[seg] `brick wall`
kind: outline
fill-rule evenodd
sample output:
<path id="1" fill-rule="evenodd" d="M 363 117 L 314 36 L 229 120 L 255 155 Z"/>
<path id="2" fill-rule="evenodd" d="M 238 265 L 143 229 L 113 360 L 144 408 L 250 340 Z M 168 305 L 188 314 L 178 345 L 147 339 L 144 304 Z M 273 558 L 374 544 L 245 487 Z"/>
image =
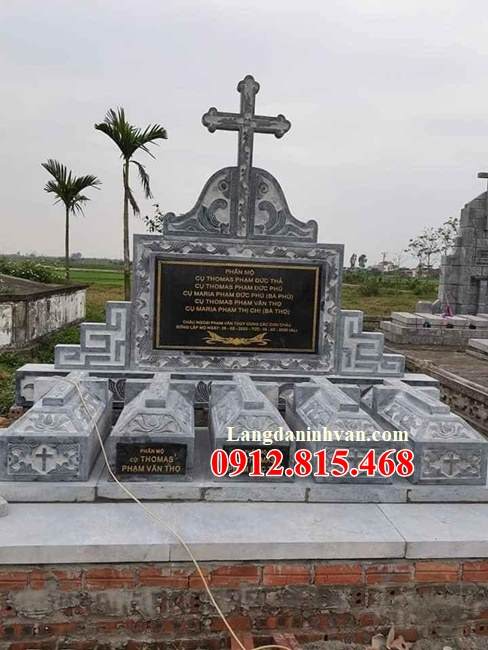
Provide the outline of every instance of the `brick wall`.
<path id="1" fill-rule="evenodd" d="M 408 640 L 488 635 L 488 561 L 438 561 L 345 562 L 207 563 L 201 564 L 219 603 L 236 630 L 251 630 L 261 642 L 271 642 L 270 633 L 275 630 L 294 632 L 299 640 L 337 639 L 367 643 L 374 633 L 386 631 L 392 622 Z M 228 638 L 192 565 L 188 563 L 161 563 L 157 564 L 75 565 L 0 567 L 0 650 L 56 649 L 105 650 L 115 648 L 157 650 L 212 650 L 229 647 Z"/>

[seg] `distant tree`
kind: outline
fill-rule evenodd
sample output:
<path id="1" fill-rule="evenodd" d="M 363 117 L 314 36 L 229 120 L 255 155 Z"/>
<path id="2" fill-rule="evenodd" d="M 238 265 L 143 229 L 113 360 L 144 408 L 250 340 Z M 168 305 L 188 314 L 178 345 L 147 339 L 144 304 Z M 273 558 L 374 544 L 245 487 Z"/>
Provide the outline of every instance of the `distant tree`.
<path id="1" fill-rule="evenodd" d="M 148 232 L 153 233 L 162 233 L 164 224 L 164 215 L 161 210 L 159 204 L 154 204 L 154 213 L 152 217 L 145 215 L 144 220 Z"/>
<path id="2" fill-rule="evenodd" d="M 359 268 L 363 269 L 366 267 L 367 261 L 367 257 L 365 254 L 361 254 L 359 257 L 358 262 Z"/>
<path id="3" fill-rule="evenodd" d="M 95 175 L 87 175 L 79 177 L 75 176 L 72 171 L 67 169 L 67 167 L 56 160 L 50 159 L 45 163 L 42 163 L 42 167 L 53 177 L 53 180 L 49 180 L 44 187 L 45 191 L 53 194 L 57 197 L 55 203 L 63 203 L 65 207 L 65 276 L 66 280 L 70 280 L 70 256 L 69 252 L 70 228 L 70 214 L 83 214 L 83 205 L 90 199 L 81 192 L 89 188 L 96 188 L 102 183 Z"/>
<path id="4" fill-rule="evenodd" d="M 430 270 L 432 257 L 440 252 L 439 230 L 431 227 L 424 230 L 420 235 L 415 238 L 410 239 L 406 251 L 418 258 L 418 265 L 420 272 L 425 265 L 427 270 Z"/>
<path id="5" fill-rule="evenodd" d="M 459 223 L 459 219 L 455 217 L 450 217 L 452 218 L 447 219 L 438 230 L 440 252 L 445 256 L 449 250 L 453 245 L 456 237 L 458 233 Z"/>
<path id="6" fill-rule="evenodd" d="M 119 108 L 116 110 L 110 109 L 107 113 L 103 122 L 95 125 L 95 129 L 104 133 L 113 140 L 119 149 L 123 163 L 123 245 L 124 267 L 124 283 L 125 299 L 130 301 L 130 259 L 129 236 L 129 203 L 134 214 L 139 216 L 140 210 L 130 186 L 129 180 L 130 163 L 136 165 L 146 198 L 152 198 L 149 175 L 141 163 L 131 158 L 139 150 L 148 154 L 154 158 L 153 154 L 148 149 L 148 144 L 157 144 L 157 140 L 168 138 L 166 130 L 158 124 L 148 126 L 143 130 L 130 124 L 126 119 L 124 108 Z"/>

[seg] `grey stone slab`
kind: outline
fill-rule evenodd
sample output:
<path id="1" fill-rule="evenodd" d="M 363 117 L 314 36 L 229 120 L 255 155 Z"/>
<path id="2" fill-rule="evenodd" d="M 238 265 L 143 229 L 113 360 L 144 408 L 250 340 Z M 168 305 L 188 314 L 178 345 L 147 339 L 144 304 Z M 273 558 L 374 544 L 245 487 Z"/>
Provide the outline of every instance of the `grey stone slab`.
<path id="1" fill-rule="evenodd" d="M 304 480 L 298 480 L 293 484 L 281 483 L 272 485 L 268 483 L 256 485 L 241 482 L 235 485 L 227 483 L 225 484 L 220 483 L 206 484 L 203 489 L 203 500 L 213 502 L 222 502 L 226 501 L 235 502 L 305 502 L 308 489 L 309 482 Z"/>
<path id="2" fill-rule="evenodd" d="M 441 486 L 434 486 L 418 485 L 407 490 L 407 502 L 449 503 L 462 502 L 468 503 L 471 502 L 488 503 L 488 488 L 485 486 L 451 486 L 447 485 Z"/>
<path id="3" fill-rule="evenodd" d="M 384 504 L 378 506 L 406 542 L 406 558 L 445 558 L 488 557 L 488 504 L 410 504 Z"/>
<path id="4" fill-rule="evenodd" d="M 404 551 L 404 541 L 374 504 L 332 504 L 232 503 L 206 503 L 173 505 L 178 531 L 189 544 L 198 560 L 304 559 L 320 559 L 401 557 Z M 183 548 L 177 543 L 171 544 L 170 555 L 171 561 L 185 560 L 187 556 Z"/>
<path id="5" fill-rule="evenodd" d="M 395 323 L 399 323 L 403 325 L 416 327 L 421 326 L 425 320 L 425 317 L 429 316 L 429 314 L 416 314 L 408 312 L 398 312 L 396 311 L 391 313 L 391 318 Z"/>
<path id="6" fill-rule="evenodd" d="M 488 327 L 488 318 L 483 318 L 478 315 L 467 315 L 466 318 L 469 324 L 470 325 L 477 329 L 487 329 Z"/>
<path id="7" fill-rule="evenodd" d="M 308 494 L 308 502 L 343 503 L 403 503 L 407 501 L 408 484 L 399 485 L 395 484 L 385 485 L 355 485 L 333 484 L 329 483 L 326 485 L 318 485 L 310 487 Z"/>
<path id="8" fill-rule="evenodd" d="M 8 503 L 6 499 L 0 496 L 0 517 L 5 517 L 8 513 Z"/>
<path id="9" fill-rule="evenodd" d="M 133 481 L 126 485 L 129 490 L 138 498 L 142 500 L 155 501 L 197 501 L 202 500 L 202 496 L 203 488 L 200 483 L 187 483 L 177 482 L 169 483 L 158 481 L 146 480 L 148 481 L 138 482 Z M 97 497 L 101 499 L 109 499 L 119 501 L 130 501 L 130 497 L 116 482 L 105 477 L 98 482 L 96 491 Z"/>
<path id="10" fill-rule="evenodd" d="M 157 561 L 169 561 L 170 534 L 162 529 L 145 514 L 137 504 L 10 504 L 7 525 L 0 526 L 0 564 L 40 564 Z M 161 515 L 168 517 L 168 512 L 160 509 Z"/>
<path id="11" fill-rule="evenodd" d="M 473 349 L 480 352 L 484 353 L 488 355 L 488 339 L 484 339 L 472 338 L 470 339 L 469 340 L 469 348 Z"/>

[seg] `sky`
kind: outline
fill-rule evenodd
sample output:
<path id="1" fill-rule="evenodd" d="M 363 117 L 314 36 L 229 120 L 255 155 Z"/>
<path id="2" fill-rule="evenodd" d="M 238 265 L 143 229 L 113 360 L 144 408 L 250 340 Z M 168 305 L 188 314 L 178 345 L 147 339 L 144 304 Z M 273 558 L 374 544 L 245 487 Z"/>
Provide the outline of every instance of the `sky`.
<path id="1" fill-rule="evenodd" d="M 424 0 L 138 0 L 0 0 L 0 254 L 15 252 L 62 255 L 64 243 L 64 212 L 43 189 L 48 177 L 40 163 L 52 157 L 66 164 L 77 174 L 95 173 L 103 182 L 100 190 L 91 190 L 85 217 L 73 217 L 71 249 L 86 256 L 119 258 L 122 254 L 122 194 L 121 163 L 116 146 L 94 127 L 111 107 L 124 106 L 129 121 L 139 126 L 160 122 L 167 130 L 169 138 L 154 150 L 157 159 L 139 155 L 150 174 L 154 200 L 145 200 L 136 177 L 132 184 L 143 214 L 152 214 L 154 201 L 166 212 L 184 213 L 193 206 L 207 178 L 220 167 L 236 164 L 237 135 L 226 132 L 209 133 L 201 124 L 201 116 L 211 105 L 225 111 L 238 111 L 237 81 L 252 73 L 262 86 L 255 103 L 258 114 L 285 114 L 293 128 L 280 140 L 268 135 L 255 135 L 254 164 L 271 172 L 280 182 L 292 213 L 301 220 L 316 219 L 321 242 L 345 244 L 345 255 L 366 253 L 371 264 L 380 260 L 382 252 L 406 265 L 414 260 L 403 253 L 409 238 L 458 214 L 463 205 L 485 189 L 476 172 L 488 169 L 488 14 L 485 0 Z M 145 232 L 143 220 L 131 218 L 132 232 Z"/>

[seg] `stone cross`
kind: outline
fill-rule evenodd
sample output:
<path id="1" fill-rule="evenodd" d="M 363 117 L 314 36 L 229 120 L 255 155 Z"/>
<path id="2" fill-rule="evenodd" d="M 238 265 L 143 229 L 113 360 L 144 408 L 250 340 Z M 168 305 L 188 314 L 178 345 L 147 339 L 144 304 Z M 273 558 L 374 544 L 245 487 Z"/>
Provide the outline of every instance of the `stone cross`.
<path id="1" fill-rule="evenodd" d="M 218 111 L 215 107 L 211 107 L 202 117 L 202 122 L 212 134 L 217 130 L 238 131 L 239 135 L 238 150 L 238 170 L 239 178 L 237 203 L 238 207 L 238 222 L 239 234 L 246 234 L 247 217 L 249 213 L 250 193 L 250 181 L 252 161 L 254 133 L 269 133 L 280 139 L 291 127 L 291 123 L 281 114 L 275 117 L 255 115 L 255 97 L 261 87 L 250 74 L 243 79 L 238 83 L 237 90 L 241 96 L 239 113 L 234 113 Z"/>
<path id="2" fill-rule="evenodd" d="M 54 453 L 49 453 L 47 448 L 46 447 L 42 447 L 42 451 L 40 453 L 36 453 L 35 455 L 36 457 L 41 459 L 42 465 L 42 472 L 45 472 L 47 468 L 47 462 L 48 458 L 54 457 Z"/>

